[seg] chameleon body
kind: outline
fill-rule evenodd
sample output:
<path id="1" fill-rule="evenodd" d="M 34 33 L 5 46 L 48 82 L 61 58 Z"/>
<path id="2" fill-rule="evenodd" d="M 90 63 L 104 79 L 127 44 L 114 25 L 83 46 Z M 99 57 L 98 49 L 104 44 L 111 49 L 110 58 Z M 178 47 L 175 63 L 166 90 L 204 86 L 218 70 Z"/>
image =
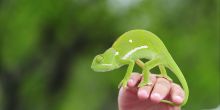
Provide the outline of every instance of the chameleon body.
<path id="1" fill-rule="evenodd" d="M 120 66 L 128 65 L 128 68 L 126 73 L 123 79 L 119 85 L 124 87 L 126 86 L 134 67 L 135 63 L 136 63 L 141 67 L 143 71 L 142 70 L 143 79 L 138 86 L 140 87 L 151 84 L 149 82 L 148 84 L 150 71 L 153 67 L 159 66 L 160 72 L 160 76 L 171 80 L 167 74 L 166 72 L 166 68 L 170 69 L 177 77 L 182 85 L 183 88 L 185 93 L 185 99 L 181 106 L 185 105 L 188 99 L 189 92 L 187 83 L 181 71 L 178 66 L 173 59 L 163 43 L 157 36 L 150 32 L 145 30 L 138 29 L 136 30 L 132 30 L 127 32 L 122 35 L 115 41 L 113 45 L 102 54 L 96 56 L 93 61 L 92 64 L 91 68 L 95 71 L 100 72 L 110 71 L 122 67 Z M 174 103 L 166 100 L 161 100 L 161 102 L 166 103 L 173 105 L 174 105 Z M 144 63 L 140 60 L 143 59 L 147 59 L 148 61 Z"/>

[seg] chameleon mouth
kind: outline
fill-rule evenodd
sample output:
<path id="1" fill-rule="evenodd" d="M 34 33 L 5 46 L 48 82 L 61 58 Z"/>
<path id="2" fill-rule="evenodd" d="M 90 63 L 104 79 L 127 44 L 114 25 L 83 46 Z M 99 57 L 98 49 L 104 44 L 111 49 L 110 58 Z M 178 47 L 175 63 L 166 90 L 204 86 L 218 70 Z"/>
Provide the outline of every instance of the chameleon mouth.
<path id="1" fill-rule="evenodd" d="M 99 72 L 104 72 L 113 70 L 113 67 L 112 66 L 114 65 L 110 64 L 101 64 L 94 66 L 92 65 L 91 67 L 94 71 Z"/>

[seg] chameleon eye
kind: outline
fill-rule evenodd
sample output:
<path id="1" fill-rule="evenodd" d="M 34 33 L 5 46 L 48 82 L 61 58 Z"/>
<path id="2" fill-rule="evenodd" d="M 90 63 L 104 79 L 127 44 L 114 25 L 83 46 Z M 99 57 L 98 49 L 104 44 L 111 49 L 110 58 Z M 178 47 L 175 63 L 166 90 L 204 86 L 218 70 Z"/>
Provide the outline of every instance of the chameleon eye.
<path id="1" fill-rule="evenodd" d="M 104 58 L 100 55 L 97 55 L 96 60 L 96 61 L 100 63 L 103 59 Z"/>

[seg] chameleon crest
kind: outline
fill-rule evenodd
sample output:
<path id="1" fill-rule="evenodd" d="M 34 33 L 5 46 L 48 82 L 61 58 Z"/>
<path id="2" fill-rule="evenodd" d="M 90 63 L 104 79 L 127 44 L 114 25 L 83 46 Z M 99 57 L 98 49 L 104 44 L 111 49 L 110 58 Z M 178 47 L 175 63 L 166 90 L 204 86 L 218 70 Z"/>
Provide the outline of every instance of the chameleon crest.
<path id="1" fill-rule="evenodd" d="M 123 86 L 124 87 L 126 86 L 134 67 L 135 63 L 142 68 L 143 72 L 142 70 L 143 79 L 139 85 L 137 86 L 141 87 L 147 85 L 149 85 L 148 81 L 150 72 L 151 69 L 159 65 L 160 73 L 161 71 L 160 76 L 171 80 L 171 78 L 167 75 L 166 68 L 170 69 L 177 77 L 182 85 L 183 88 L 185 93 L 185 99 L 182 105 L 183 106 L 187 102 L 189 93 L 188 86 L 186 81 L 181 71 L 178 66 L 173 59 L 165 46 L 161 40 L 154 34 L 148 31 L 142 30 L 132 30 L 127 32 L 122 35 L 115 41 L 113 45 L 102 54 L 96 56 L 93 61 L 91 67 L 94 71 L 101 72 L 110 71 L 122 67 L 120 66 L 128 65 L 128 68 L 126 73 L 123 79 L 120 83 L 119 86 Z M 161 102 L 166 103 L 173 105 L 174 105 L 174 103 L 166 100 L 161 100 Z M 148 61 L 147 62 L 143 62 L 139 59 L 147 59 Z"/>

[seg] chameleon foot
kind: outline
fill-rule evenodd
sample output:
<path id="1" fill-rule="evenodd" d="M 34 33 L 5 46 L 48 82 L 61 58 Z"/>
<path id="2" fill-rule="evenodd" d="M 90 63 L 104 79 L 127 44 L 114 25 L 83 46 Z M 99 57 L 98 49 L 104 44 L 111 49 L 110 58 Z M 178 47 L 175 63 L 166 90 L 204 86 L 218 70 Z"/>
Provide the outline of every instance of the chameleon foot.
<path id="1" fill-rule="evenodd" d="M 126 87 L 127 83 L 127 81 L 125 80 L 123 80 L 119 83 L 118 88 L 125 87 Z"/>
<path id="2" fill-rule="evenodd" d="M 142 81 L 138 86 L 139 87 L 148 86 L 152 86 L 154 84 L 150 82 L 146 82 Z"/>
<path id="3" fill-rule="evenodd" d="M 167 76 L 163 75 L 158 75 L 155 77 L 160 78 L 164 78 L 170 81 L 170 82 L 174 82 L 173 81 L 170 77 L 166 75 Z"/>

